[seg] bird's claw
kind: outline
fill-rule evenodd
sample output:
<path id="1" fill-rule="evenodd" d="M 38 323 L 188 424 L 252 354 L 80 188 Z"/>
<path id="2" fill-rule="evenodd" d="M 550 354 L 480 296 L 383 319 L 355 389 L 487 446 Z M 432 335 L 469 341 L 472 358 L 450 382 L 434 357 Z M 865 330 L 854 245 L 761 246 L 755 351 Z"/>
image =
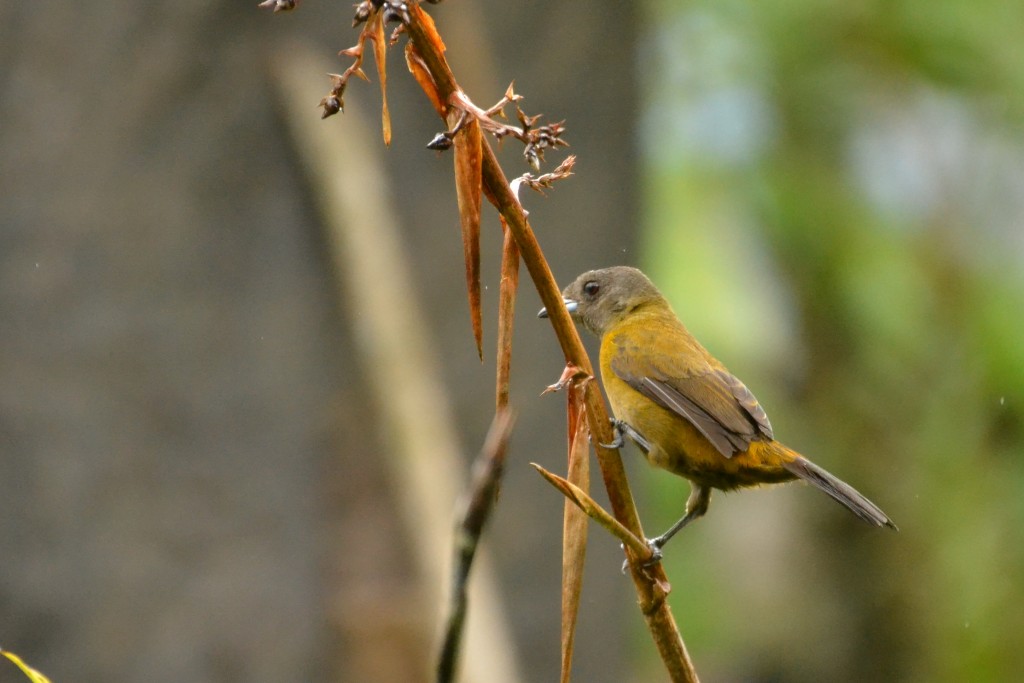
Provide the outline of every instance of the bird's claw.
<path id="1" fill-rule="evenodd" d="M 661 547 L 664 543 L 661 536 L 654 539 L 644 539 L 651 552 L 651 557 L 641 563 L 641 568 L 648 569 L 661 562 L 663 555 Z M 629 567 L 629 559 L 625 559 L 621 568 L 622 573 L 626 574 Z M 625 547 L 620 545 L 623 549 Z"/>
<path id="2" fill-rule="evenodd" d="M 642 435 L 625 421 L 614 418 L 610 418 L 615 438 L 611 444 L 600 444 L 606 448 L 619 448 L 623 447 L 625 442 L 624 437 L 627 436 L 639 447 L 642 452 L 646 454 L 650 453 L 652 447 L 649 441 Z"/>
<path id="3" fill-rule="evenodd" d="M 660 537 L 653 539 L 645 539 L 647 544 L 651 551 L 651 556 L 648 560 L 644 561 L 642 566 L 649 568 L 662 561 L 663 555 L 661 548 L 664 542 Z"/>
<path id="4" fill-rule="evenodd" d="M 625 443 L 623 435 L 624 435 L 623 422 L 614 418 L 609 418 L 613 429 L 614 437 L 613 441 L 608 444 L 600 444 L 603 448 L 610 449 L 618 449 L 623 447 Z"/>

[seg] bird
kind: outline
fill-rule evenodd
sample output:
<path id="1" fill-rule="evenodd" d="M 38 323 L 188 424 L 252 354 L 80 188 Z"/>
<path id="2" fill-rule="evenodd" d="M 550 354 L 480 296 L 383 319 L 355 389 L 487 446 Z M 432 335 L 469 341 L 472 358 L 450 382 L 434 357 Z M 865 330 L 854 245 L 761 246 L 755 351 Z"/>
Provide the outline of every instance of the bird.
<path id="1" fill-rule="evenodd" d="M 848 484 L 775 439 L 773 428 L 763 407 L 748 388 L 700 344 L 679 319 L 664 296 L 641 270 L 626 265 L 583 272 L 562 293 L 564 304 L 574 321 L 600 338 L 600 374 L 614 417 L 616 440 L 611 446 L 623 446 L 623 433 L 637 445 L 651 464 L 687 479 L 692 484 L 684 515 L 661 536 L 648 540 L 654 562 L 661 559 L 661 549 L 679 531 L 708 512 L 713 489 L 726 491 L 801 479 L 828 495 L 870 526 L 898 528 L 880 508 Z M 541 309 L 538 317 L 547 317 L 547 309 Z"/>

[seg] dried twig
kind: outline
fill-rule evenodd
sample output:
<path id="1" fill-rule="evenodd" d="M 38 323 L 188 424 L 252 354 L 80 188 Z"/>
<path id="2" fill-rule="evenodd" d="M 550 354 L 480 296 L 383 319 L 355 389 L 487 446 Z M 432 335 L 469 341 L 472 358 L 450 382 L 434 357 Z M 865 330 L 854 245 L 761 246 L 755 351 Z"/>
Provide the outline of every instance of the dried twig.
<path id="1" fill-rule="evenodd" d="M 550 483 L 564 495 L 568 500 L 619 540 L 638 557 L 651 556 L 651 550 L 646 543 L 631 532 L 580 488 L 566 479 L 550 472 L 537 463 L 530 464 Z"/>
<path id="2" fill-rule="evenodd" d="M 561 600 L 561 683 L 568 683 L 570 679 L 575 640 L 575 634 L 582 594 L 583 578 L 588 537 L 587 519 L 582 510 L 567 500 L 564 504 L 563 515 L 562 581 Z M 570 389 L 566 392 L 567 420 L 568 483 L 584 491 L 590 487 L 589 432 L 583 401 L 584 386 L 591 378 L 582 373 L 574 373 L 574 367 L 567 365 L 562 375 L 571 377 L 564 382 Z"/>
<path id="3" fill-rule="evenodd" d="M 514 421 L 509 411 L 500 409 L 495 416 L 482 449 L 475 462 L 469 488 L 466 492 L 457 524 L 450 604 L 438 666 L 437 683 L 448 683 L 454 680 L 467 604 L 466 589 L 470 572 L 483 529 L 493 508 L 502 472 L 512 425 Z"/>

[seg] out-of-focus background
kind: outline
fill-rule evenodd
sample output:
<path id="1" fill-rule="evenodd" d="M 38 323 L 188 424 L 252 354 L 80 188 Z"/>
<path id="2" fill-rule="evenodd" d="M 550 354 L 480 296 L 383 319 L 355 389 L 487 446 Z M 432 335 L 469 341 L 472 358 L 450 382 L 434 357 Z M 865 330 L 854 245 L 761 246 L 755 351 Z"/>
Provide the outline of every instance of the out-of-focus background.
<path id="1" fill-rule="evenodd" d="M 331 72 L 347 65 L 334 53 L 355 43 L 348 4 L 305 2 L 296 13 L 273 16 L 251 2 L 97 3 L 39 0 L 0 7 L 0 642 L 58 681 L 429 681 L 441 590 L 414 559 L 426 547 L 447 558 L 447 543 L 410 524 L 390 427 L 382 415 L 378 374 L 365 352 L 372 279 L 354 286 L 333 234 L 367 227 L 337 225 L 322 194 L 322 172 L 294 129 L 303 125 L 344 139 L 368 128 L 372 157 L 341 157 L 351 168 L 383 168 L 383 185 L 357 191 L 391 210 L 410 284 L 401 301 L 422 316 L 418 342 L 437 350 L 424 367 L 455 436 L 435 475 L 457 489 L 491 419 L 499 228 L 492 214 L 484 225 L 485 363 L 477 362 L 468 322 L 450 157 L 423 149 L 441 125 L 392 50 L 388 83 L 395 142 L 385 151 L 376 132 L 377 84 L 352 83 L 345 114 L 320 123 L 315 101 L 290 101 L 287 80 L 311 53 Z M 460 81 L 478 104 L 495 102 L 514 78 L 526 111 L 566 121 L 578 172 L 546 197 L 526 197 L 535 230 L 561 282 L 590 267 L 624 263 L 647 269 L 695 334 L 766 404 L 778 436 L 871 497 L 901 525 L 899 534 L 867 528 L 822 495 L 799 485 L 715 497 L 710 515 L 672 542 L 665 554 L 674 610 L 700 674 L 707 681 L 1012 681 L 1024 670 L 1024 457 L 1024 9 L 1016 2 L 596 1 L 493 3 L 453 0 L 431 8 Z M 498 586 L 490 618 L 510 629 L 503 647 L 516 669 L 483 680 L 551 680 L 557 675 L 561 500 L 526 463 L 564 469 L 564 400 L 537 394 L 561 372 L 562 359 L 524 273 L 515 344 L 512 403 L 519 417 L 482 574 Z M 612 541 L 598 530 L 591 537 L 577 651 L 577 681 L 664 680 Z M 681 513 L 688 485 L 648 468 L 630 450 L 624 451 L 646 529 L 659 532 Z M 500 154 L 510 175 L 526 171 L 514 143 Z M 0 682 L 21 676 L 0 659 Z"/>

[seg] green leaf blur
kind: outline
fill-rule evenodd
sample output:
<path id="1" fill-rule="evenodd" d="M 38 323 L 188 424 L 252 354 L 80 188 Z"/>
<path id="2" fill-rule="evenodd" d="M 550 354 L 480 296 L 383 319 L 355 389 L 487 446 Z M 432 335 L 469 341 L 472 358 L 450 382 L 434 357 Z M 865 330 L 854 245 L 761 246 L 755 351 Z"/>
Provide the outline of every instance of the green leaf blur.
<path id="1" fill-rule="evenodd" d="M 1024 111 L 1024 4 L 1009 2 L 708 0 L 647 2 L 647 35 L 639 57 L 646 101 L 642 138 L 647 172 L 644 265 L 695 335 L 756 393 L 771 417 L 778 437 L 858 488 L 891 514 L 902 530 L 897 535 L 863 528 L 837 506 L 797 485 L 715 499 L 711 513 L 668 550 L 674 607 L 706 680 L 785 681 L 1010 681 L 1023 670 L 1024 596 L 1024 456 Z M 648 478 L 646 525 L 667 523 L 681 512 L 686 486 L 653 471 Z"/>

